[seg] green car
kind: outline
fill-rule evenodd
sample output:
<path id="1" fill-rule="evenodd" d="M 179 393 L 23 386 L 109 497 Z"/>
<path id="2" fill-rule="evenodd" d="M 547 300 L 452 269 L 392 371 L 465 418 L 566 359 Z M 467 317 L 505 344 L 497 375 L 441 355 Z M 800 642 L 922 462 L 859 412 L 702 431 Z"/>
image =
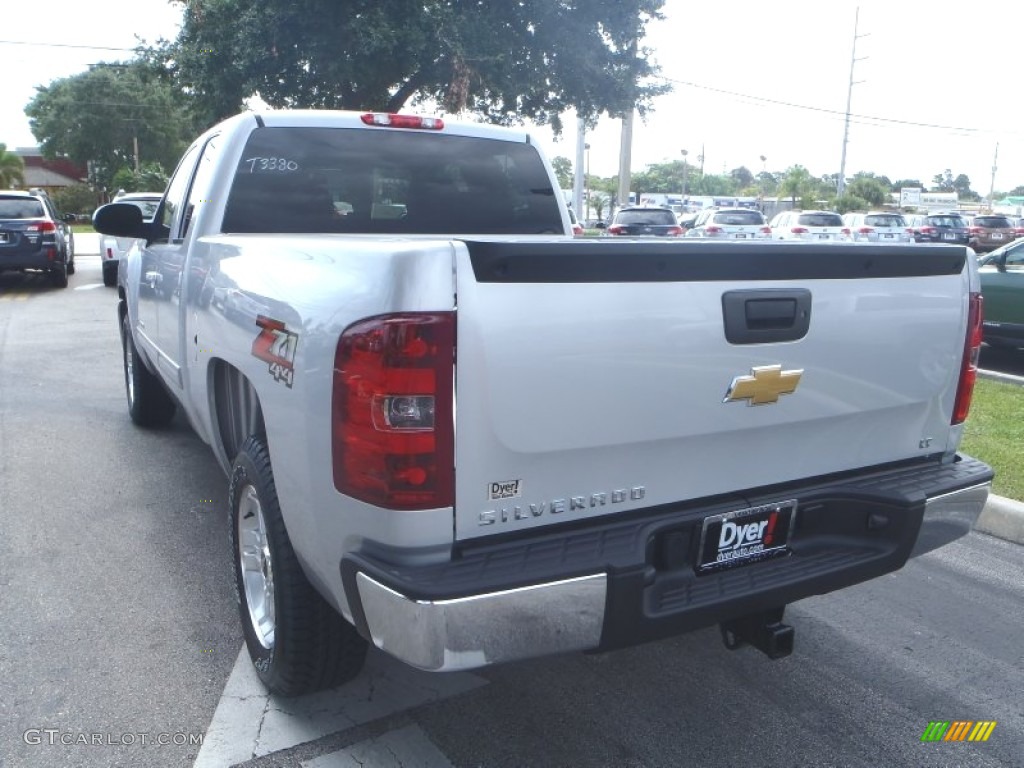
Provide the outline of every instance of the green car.
<path id="1" fill-rule="evenodd" d="M 984 341 L 993 346 L 1024 347 L 1024 237 L 980 257 L 978 262 L 984 305 Z"/>

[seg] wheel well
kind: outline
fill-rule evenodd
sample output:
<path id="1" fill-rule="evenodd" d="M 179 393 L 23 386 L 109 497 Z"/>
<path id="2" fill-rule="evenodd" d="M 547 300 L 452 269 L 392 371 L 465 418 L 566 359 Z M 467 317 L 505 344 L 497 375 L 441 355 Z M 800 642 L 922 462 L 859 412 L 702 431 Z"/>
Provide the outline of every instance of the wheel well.
<path id="1" fill-rule="evenodd" d="M 214 418 L 221 446 L 229 466 L 233 462 L 245 440 L 252 435 L 256 435 L 266 439 L 265 425 L 257 393 L 249 380 L 237 369 L 222 361 L 215 361 L 212 372 Z"/>

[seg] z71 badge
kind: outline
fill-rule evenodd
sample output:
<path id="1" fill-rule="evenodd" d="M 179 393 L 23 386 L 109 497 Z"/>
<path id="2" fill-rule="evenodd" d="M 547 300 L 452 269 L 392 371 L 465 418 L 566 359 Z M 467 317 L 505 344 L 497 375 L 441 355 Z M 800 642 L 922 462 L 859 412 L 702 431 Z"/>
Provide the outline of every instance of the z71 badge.
<path id="1" fill-rule="evenodd" d="M 285 383 L 288 388 L 292 388 L 294 379 L 294 362 L 298 339 L 298 335 L 285 329 L 285 323 L 259 315 L 255 322 L 262 330 L 253 342 L 251 351 L 254 356 L 268 363 L 268 371 L 275 381 Z"/>

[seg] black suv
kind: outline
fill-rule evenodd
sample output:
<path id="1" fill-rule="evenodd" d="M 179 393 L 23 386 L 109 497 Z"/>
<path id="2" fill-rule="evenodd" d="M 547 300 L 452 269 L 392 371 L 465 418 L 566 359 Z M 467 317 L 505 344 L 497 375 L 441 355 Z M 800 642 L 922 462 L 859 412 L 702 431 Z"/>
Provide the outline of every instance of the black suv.
<path id="1" fill-rule="evenodd" d="M 970 232 L 966 223 L 960 215 L 955 213 L 928 214 L 924 221 L 913 227 L 915 242 L 922 243 L 936 242 L 968 245 L 970 240 Z"/>
<path id="2" fill-rule="evenodd" d="M 624 207 L 617 212 L 606 232 L 610 235 L 641 236 L 653 235 L 658 236 L 681 236 L 684 232 L 674 213 L 671 209 L 660 207 Z"/>
<path id="3" fill-rule="evenodd" d="M 56 287 L 67 287 L 68 276 L 75 272 L 73 235 L 69 223 L 74 217 L 70 214 L 61 217 L 45 192 L 38 190 L 22 191 L 0 191 L 0 271 L 13 270 L 21 271 L 34 270 L 46 272 Z"/>

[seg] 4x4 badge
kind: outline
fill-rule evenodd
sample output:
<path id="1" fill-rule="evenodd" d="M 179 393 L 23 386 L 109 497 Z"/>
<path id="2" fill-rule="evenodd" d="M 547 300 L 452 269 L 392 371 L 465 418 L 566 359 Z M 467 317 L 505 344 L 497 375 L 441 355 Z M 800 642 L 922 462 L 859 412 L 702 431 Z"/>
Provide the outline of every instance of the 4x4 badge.
<path id="1" fill-rule="evenodd" d="M 734 378 L 722 402 L 746 400 L 748 405 L 759 405 L 777 403 L 780 395 L 793 393 L 799 384 L 804 370 L 783 370 L 781 365 L 751 367 L 751 375 L 738 376 Z"/>

